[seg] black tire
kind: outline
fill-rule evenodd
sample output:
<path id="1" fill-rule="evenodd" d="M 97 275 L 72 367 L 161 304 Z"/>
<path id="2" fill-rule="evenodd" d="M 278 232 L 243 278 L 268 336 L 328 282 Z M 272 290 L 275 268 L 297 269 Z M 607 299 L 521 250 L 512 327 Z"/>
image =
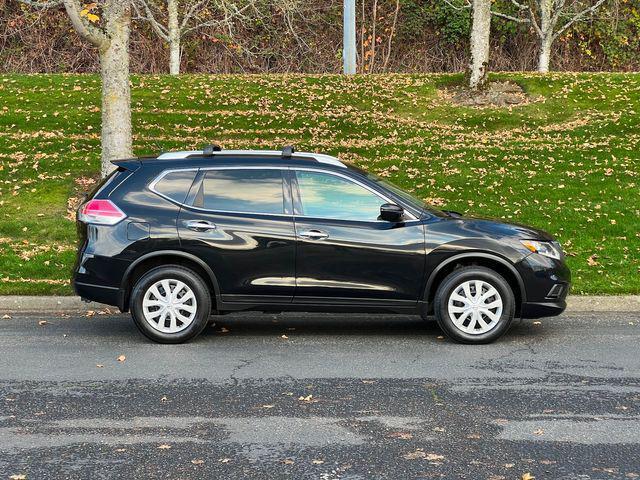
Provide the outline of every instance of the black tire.
<path id="1" fill-rule="evenodd" d="M 437 323 L 446 335 L 456 342 L 468 344 L 484 344 L 493 342 L 504 334 L 509 328 L 514 317 L 515 309 L 515 299 L 512 289 L 503 277 L 495 271 L 485 267 L 475 266 L 459 268 L 447 276 L 439 285 L 434 298 L 434 312 Z M 492 320 L 486 315 L 482 315 L 482 321 L 491 326 L 489 330 L 483 333 L 469 333 L 464 331 L 456 325 L 449 314 L 449 297 L 466 282 L 479 280 L 493 287 L 497 291 L 502 302 L 502 312 L 497 320 Z M 467 326 L 462 321 L 462 328 L 475 329 L 471 325 L 472 319 L 467 316 L 468 322 Z M 497 316 L 499 309 L 495 308 L 490 312 Z M 498 300 L 497 295 L 486 300 Z M 454 308 L 458 305 L 465 305 L 460 302 L 455 302 Z M 477 326 L 481 324 L 478 322 L 473 322 Z M 475 286 L 473 290 L 471 294 L 475 294 Z M 462 318 L 462 313 L 457 318 Z"/>
<path id="2" fill-rule="evenodd" d="M 176 265 L 155 267 L 139 278 L 132 291 L 130 300 L 131 314 L 136 325 L 140 332 L 153 341 L 166 344 L 175 344 L 187 342 L 201 333 L 208 324 L 211 307 L 211 294 L 207 285 L 201 277 L 190 269 Z M 182 282 L 194 293 L 196 304 L 196 310 L 194 318 L 188 326 L 179 332 L 171 333 L 165 333 L 153 327 L 145 318 L 143 307 L 144 293 L 158 281 L 169 279 Z"/>

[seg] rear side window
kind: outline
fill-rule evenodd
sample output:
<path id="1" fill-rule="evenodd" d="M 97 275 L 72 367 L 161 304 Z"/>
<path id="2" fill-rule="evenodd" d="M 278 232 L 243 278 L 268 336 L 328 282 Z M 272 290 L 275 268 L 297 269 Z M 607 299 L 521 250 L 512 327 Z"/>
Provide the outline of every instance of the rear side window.
<path id="1" fill-rule="evenodd" d="M 281 170 L 273 169 L 219 169 L 206 172 L 194 202 L 194 206 L 208 210 L 245 213 L 282 214 L 284 210 L 283 179 Z"/>
<path id="2" fill-rule="evenodd" d="M 170 172 L 163 176 L 153 187 L 155 191 L 179 203 L 184 203 L 188 193 L 196 174 L 196 170 L 184 170 L 182 171 L 178 171 Z"/>

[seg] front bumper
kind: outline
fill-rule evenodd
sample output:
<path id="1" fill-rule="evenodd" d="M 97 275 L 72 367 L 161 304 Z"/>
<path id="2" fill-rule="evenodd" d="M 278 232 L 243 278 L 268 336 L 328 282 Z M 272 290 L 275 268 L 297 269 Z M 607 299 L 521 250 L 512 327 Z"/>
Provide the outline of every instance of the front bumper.
<path id="1" fill-rule="evenodd" d="M 558 261 L 538 254 L 531 254 L 524 258 L 517 266 L 525 286 L 526 296 L 522 304 L 520 314 L 521 318 L 536 318 L 559 315 L 566 309 L 566 298 L 570 290 L 571 274 L 569 269 L 563 260 Z"/>
<path id="2" fill-rule="evenodd" d="M 560 315 L 566 308 L 566 303 L 565 299 L 560 301 L 552 302 L 526 302 L 522 304 L 521 311 L 521 317 L 524 318 L 532 319 L 544 317 L 548 317 Z"/>

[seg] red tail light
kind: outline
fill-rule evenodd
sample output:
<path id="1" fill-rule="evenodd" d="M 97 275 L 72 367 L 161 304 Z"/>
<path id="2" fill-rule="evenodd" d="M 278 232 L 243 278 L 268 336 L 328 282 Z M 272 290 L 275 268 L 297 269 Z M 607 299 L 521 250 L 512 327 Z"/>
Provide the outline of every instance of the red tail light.
<path id="1" fill-rule="evenodd" d="M 114 225 L 127 217 L 111 200 L 93 199 L 82 205 L 78 212 L 78 220 L 86 223 L 106 225 Z"/>

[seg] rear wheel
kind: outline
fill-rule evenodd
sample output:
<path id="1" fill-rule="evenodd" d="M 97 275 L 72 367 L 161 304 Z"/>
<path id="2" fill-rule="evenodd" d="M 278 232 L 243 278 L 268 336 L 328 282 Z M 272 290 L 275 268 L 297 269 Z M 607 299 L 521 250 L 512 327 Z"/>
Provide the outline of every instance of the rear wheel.
<path id="1" fill-rule="evenodd" d="M 508 329 L 513 319 L 515 310 L 515 302 L 513 292 L 504 278 L 498 273 L 488 268 L 472 266 L 456 270 L 447 276 L 438 287 L 434 300 L 434 311 L 437 322 L 446 335 L 457 342 L 472 344 L 490 343 L 504 334 Z"/>
<path id="2" fill-rule="evenodd" d="M 153 269 L 146 273 L 136 282 L 131 295 L 131 313 L 137 327 L 145 336 L 159 343 L 183 343 L 197 336 L 207 325 L 211 308 L 211 297 L 208 287 L 201 277 L 194 272 L 184 267 L 178 266 L 161 266 Z"/>

